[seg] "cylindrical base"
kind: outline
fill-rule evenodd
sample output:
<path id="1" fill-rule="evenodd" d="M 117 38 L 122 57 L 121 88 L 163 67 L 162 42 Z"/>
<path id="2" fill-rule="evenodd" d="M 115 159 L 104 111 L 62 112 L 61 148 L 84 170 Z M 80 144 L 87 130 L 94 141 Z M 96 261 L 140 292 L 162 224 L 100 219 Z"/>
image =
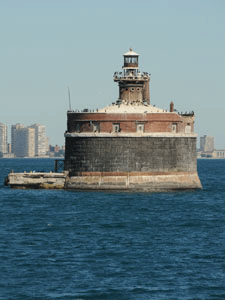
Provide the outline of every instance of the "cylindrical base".
<path id="1" fill-rule="evenodd" d="M 103 190 L 124 191 L 152 192 L 157 191 L 181 190 L 186 189 L 201 189 L 202 187 L 201 183 L 198 176 L 197 172 L 179 172 L 171 174 L 171 173 L 156 175 L 157 174 L 148 175 L 146 174 L 144 175 L 132 173 L 124 174 L 109 174 L 111 175 L 103 174 L 95 174 L 90 172 L 90 174 L 84 174 L 81 176 L 75 176 L 69 177 L 67 182 L 65 184 L 65 189 L 84 190 L 94 190 L 99 191 Z"/>

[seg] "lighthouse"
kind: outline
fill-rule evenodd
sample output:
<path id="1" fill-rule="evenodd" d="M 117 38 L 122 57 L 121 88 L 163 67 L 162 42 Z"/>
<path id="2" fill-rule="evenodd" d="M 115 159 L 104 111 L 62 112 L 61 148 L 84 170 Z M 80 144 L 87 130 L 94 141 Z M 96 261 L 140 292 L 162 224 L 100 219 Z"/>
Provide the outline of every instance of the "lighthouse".
<path id="1" fill-rule="evenodd" d="M 150 97 L 149 88 L 150 76 L 147 72 L 141 73 L 139 69 L 138 59 L 139 55 L 130 48 L 130 51 L 124 54 L 124 59 L 123 72 L 114 72 L 114 82 L 118 82 L 119 88 L 119 98 L 117 103 L 127 103 L 131 104 L 135 103 L 150 104 Z"/>
<path id="2" fill-rule="evenodd" d="M 119 91 L 118 98 L 112 103 L 100 109 L 92 110 L 85 109 L 81 111 L 67 111 L 67 129 L 65 133 L 66 146 L 65 157 L 65 170 L 69 175 L 64 188 L 79 190 L 103 190 L 126 191 L 161 191 L 179 189 L 194 189 L 201 188 L 201 183 L 198 176 L 196 158 L 196 144 L 197 136 L 194 131 L 194 125 L 195 115 L 193 111 L 183 114 L 176 111 L 173 101 L 168 104 L 169 109 L 160 108 L 150 103 L 150 74 L 146 72 L 141 72 L 139 68 L 139 54 L 130 49 L 123 56 L 123 63 L 122 70 L 114 73 L 113 80 L 118 83 Z"/>

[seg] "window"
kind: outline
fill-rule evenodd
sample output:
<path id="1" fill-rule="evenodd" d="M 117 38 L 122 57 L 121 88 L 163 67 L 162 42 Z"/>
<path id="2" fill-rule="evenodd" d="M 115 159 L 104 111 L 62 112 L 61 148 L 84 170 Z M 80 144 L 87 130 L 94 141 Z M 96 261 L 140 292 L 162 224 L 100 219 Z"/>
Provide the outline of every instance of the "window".
<path id="1" fill-rule="evenodd" d="M 94 123 L 93 126 L 93 132 L 100 132 L 100 124 L 98 123 Z"/>
<path id="2" fill-rule="evenodd" d="M 137 64 L 137 57 L 132 57 L 132 62 L 133 64 Z"/>
<path id="3" fill-rule="evenodd" d="M 125 64 L 138 64 L 138 57 L 134 56 L 136 57 L 130 56 L 126 57 L 124 59 Z"/>
<path id="4" fill-rule="evenodd" d="M 137 124 L 137 129 L 136 127 L 137 131 L 137 132 L 142 133 L 144 132 L 144 124 Z"/>
<path id="5" fill-rule="evenodd" d="M 187 123 L 186 127 L 185 125 L 185 133 L 189 134 L 190 132 L 191 134 L 191 127 L 190 123 Z"/>
<path id="6" fill-rule="evenodd" d="M 81 124 L 77 123 L 75 125 L 75 132 L 80 132 L 80 125 Z"/>
<path id="7" fill-rule="evenodd" d="M 177 124 L 172 124 L 172 133 L 176 133 L 177 131 Z"/>
<path id="8" fill-rule="evenodd" d="M 113 132 L 117 133 L 120 132 L 120 124 L 113 124 Z"/>

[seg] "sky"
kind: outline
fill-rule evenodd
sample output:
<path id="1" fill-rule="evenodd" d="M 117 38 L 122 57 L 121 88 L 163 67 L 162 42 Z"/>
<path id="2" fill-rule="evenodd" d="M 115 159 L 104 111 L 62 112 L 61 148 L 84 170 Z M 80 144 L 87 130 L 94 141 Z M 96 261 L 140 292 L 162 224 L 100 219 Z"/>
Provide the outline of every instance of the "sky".
<path id="1" fill-rule="evenodd" d="M 205 135 L 215 136 L 215 149 L 225 149 L 225 0 L 116 0 L 112 1 L 104 0 L 0 0 L 0 60 L 0 121 L 8 125 L 9 132 L 12 125 L 18 123 L 26 125 L 37 123 L 46 125 L 50 145 L 63 145 L 66 128 L 66 114 L 69 107 L 67 86 L 70 88 L 72 109 L 100 108 L 110 104 L 118 99 L 118 86 L 113 81 L 113 72 L 122 70 L 123 54 L 131 48 L 140 55 L 139 65 L 141 70 L 151 73 L 150 89 L 151 103 L 168 110 L 170 101 L 174 101 L 176 109 L 181 112 L 194 111 L 196 116 L 195 130 L 199 137 Z"/>

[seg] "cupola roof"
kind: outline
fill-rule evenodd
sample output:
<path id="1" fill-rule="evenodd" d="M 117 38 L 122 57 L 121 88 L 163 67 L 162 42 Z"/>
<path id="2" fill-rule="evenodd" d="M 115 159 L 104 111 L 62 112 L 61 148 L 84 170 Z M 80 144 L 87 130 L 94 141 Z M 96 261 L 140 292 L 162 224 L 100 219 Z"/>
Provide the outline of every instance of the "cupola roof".
<path id="1" fill-rule="evenodd" d="M 139 54 L 138 54 L 135 52 L 134 52 L 132 48 L 130 48 L 128 53 L 127 51 L 123 56 L 139 56 Z"/>

